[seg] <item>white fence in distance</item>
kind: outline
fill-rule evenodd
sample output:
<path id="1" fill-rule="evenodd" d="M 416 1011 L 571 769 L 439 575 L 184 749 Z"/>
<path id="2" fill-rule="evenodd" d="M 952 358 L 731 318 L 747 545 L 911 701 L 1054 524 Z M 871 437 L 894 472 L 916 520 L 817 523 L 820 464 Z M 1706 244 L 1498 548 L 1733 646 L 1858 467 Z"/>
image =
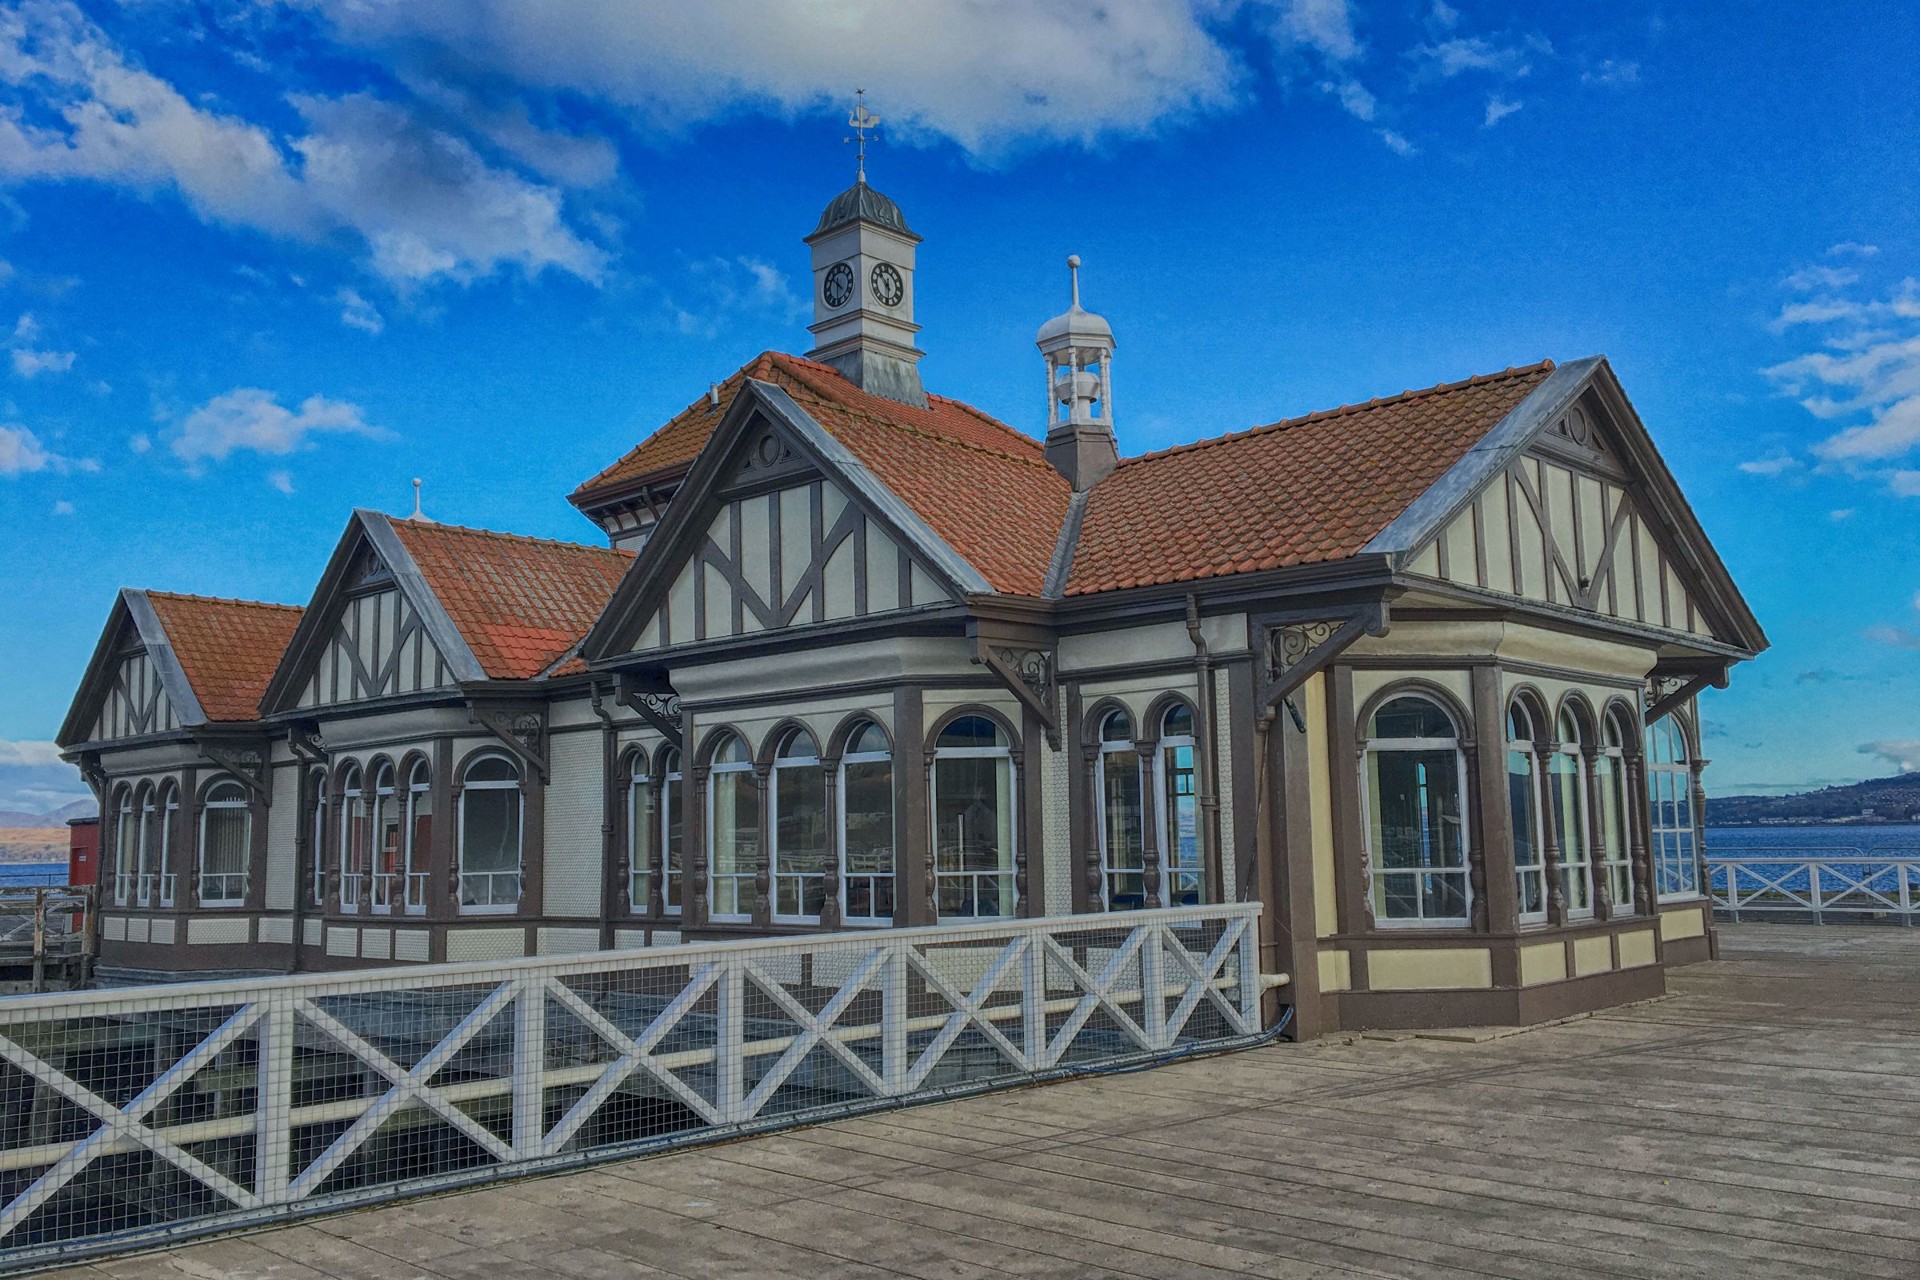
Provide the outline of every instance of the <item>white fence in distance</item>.
<path id="1" fill-rule="evenodd" d="M 0 1000 L 0 1271 L 151 1245 L 162 1240 L 1048 1077 L 1246 1042 L 1260 1034 L 1257 902 L 1127 913 L 679 946 L 574 957 L 189 984 Z"/>
<path id="2" fill-rule="evenodd" d="M 1790 919 L 1824 923 L 1830 920 L 1877 921 L 1913 925 L 1920 910 L 1920 855 L 1891 855 L 1854 849 L 1824 848 L 1816 851 L 1785 849 L 1739 858 L 1707 858 L 1708 884 L 1717 915 L 1735 922 L 1747 918 Z"/>

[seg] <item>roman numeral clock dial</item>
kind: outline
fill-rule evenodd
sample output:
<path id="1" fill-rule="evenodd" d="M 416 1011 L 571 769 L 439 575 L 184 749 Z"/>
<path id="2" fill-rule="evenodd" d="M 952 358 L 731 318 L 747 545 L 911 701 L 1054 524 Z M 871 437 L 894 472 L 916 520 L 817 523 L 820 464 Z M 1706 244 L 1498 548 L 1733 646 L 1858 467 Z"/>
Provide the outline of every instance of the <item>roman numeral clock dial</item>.
<path id="1" fill-rule="evenodd" d="M 832 265 L 825 274 L 822 285 L 822 296 L 828 308 L 838 308 L 845 305 L 851 298 L 855 282 L 854 272 L 850 264 L 844 261 Z"/>
<path id="2" fill-rule="evenodd" d="M 870 283 L 874 297 L 885 307 L 895 307 L 902 301 L 904 290 L 902 277 L 895 267 L 885 262 L 875 265 L 870 274 Z"/>

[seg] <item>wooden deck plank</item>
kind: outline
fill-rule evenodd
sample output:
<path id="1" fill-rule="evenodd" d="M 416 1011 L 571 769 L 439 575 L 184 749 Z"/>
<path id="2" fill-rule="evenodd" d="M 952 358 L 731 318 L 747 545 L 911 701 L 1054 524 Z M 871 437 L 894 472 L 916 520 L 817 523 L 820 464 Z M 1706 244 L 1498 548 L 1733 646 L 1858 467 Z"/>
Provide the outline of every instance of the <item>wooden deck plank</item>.
<path id="1" fill-rule="evenodd" d="M 1672 998 L 1496 1039 L 1345 1036 L 842 1121 L 735 1143 L 414 1201 L 57 1272 L 68 1279 L 208 1277 L 230 1280 L 516 1280 L 520 1277 L 855 1277 L 980 1280 L 1008 1277 L 1573 1277 L 1913 1277 L 1920 1267 L 1920 930 L 1746 925 L 1723 930 L 1723 961 L 1672 972 Z"/>

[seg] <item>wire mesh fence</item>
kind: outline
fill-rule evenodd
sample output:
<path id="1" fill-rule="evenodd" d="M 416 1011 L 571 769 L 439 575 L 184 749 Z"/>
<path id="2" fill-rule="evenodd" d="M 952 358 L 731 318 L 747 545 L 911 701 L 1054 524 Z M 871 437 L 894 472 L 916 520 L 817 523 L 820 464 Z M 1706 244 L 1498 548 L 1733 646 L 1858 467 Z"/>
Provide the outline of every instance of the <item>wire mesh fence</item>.
<path id="1" fill-rule="evenodd" d="M 1229 1047 L 1259 1034 L 1258 903 L 604 953 L 583 957 L 0 999 L 0 1271 L 465 1183 L 663 1148 L 1206 1047 Z"/>

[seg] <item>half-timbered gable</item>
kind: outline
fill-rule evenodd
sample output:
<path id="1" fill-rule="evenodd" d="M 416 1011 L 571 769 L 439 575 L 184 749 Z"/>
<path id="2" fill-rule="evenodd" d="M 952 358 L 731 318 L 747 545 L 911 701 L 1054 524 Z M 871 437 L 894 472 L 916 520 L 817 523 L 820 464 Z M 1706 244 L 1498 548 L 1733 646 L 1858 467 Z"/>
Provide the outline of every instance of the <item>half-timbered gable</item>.
<path id="1" fill-rule="evenodd" d="M 324 649 L 299 694 L 297 705 L 302 708 L 348 703 L 447 688 L 455 682 L 445 657 L 429 636 L 420 611 L 397 586 L 392 571 L 370 546 L 362 550 L 351 574 L 355 584 L 343 598 Z"/>
<path id="2" fill-rule="evenodd" d="M 181 726 L 172 702 L 167 696 L 158 668 L 134 629 L 129 625 L 123 629 L 122 643 L 117 647 L 116 668 L 90 735 L 91 740 L 106 741 L 177 731 Z"/>

